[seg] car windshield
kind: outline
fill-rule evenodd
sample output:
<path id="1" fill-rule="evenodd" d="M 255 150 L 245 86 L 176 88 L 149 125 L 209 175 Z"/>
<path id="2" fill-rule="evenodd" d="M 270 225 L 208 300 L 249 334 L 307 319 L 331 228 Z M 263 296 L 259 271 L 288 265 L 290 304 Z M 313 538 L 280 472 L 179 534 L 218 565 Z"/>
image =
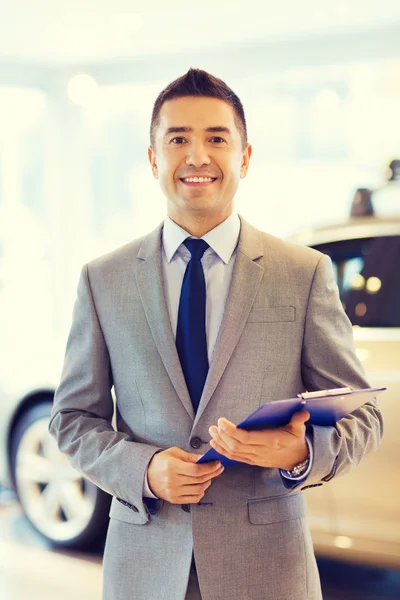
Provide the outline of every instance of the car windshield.
<path id="1" fill-rule="evenodd" d="M 342 302 L 345 310 L 353 325 L 368 327 L 400 327 L 400 236 L 388 236 L 362 239 L 344 240 L 315 246 L 316 249 L 330 256 L 332 260 Z"/>

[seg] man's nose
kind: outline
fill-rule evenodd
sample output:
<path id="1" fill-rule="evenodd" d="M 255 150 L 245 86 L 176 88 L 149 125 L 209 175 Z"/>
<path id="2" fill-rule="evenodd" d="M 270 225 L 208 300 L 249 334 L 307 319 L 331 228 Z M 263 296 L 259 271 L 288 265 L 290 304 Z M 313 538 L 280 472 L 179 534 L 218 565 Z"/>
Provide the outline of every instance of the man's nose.
<path id="1" fill-rule="evenodd" d="M 201 166 L 210 164 L 210 158 L 206 149 L 203 144 L 191 144 L 188 150 L 186 158 L 186 164 L 189 166 L 201 167 Z"/>

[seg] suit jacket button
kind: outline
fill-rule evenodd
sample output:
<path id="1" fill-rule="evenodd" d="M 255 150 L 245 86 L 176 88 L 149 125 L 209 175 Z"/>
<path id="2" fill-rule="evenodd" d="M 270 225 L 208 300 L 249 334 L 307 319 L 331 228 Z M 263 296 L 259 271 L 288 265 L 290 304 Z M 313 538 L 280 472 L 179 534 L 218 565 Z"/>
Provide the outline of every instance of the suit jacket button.
<path id="1" fill-rule="evenodd" d="M 203 442 L 202 442 L 201 438 L 197 437 L 193 437 L 190 441 L 190 446 L 195 449 L 199 449 L 202 445 Z"/>
<path id="2" fill-rule="evenodd" d="M 188 513 L 192 512 L 191 511 L 191 507 L 190 504 L 182 504 L 181 506 L 182 510 Z"/>

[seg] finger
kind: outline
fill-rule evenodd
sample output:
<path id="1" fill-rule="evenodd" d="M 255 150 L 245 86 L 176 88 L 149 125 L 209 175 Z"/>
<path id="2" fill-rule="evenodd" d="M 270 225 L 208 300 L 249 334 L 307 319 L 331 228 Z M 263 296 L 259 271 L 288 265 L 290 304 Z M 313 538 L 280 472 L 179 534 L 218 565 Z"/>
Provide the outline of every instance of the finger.
<path id="1" fill-rule="evenodd" d="M 196 495 L 201 493 L 208 489 L 211 485 L 213 481 L 209 481 L 204 483 L 188 484 L 181 485 L 177 488 L 177 492 L 178 496 L 183 495 L 185 496 L 190 495 Z"/>
<path id="2" fill-rule="evenodd" d="M 300 437 L 304 435 L 305 423 L 309 420 L 310 416 L 309 412 L 305 410 L 301 410 L 293 414 L 292 418 L 288 424 L 285 429 L 296 435 Z"/>
<path id="3" fill-rule="evenodd" d="M 212 481 L 207 481 L 204 483 L 192 483 L 188 485 L 183 485 L 181 489 L 182 491 L 181 493 L 185 495 L 185 496 L 189 496 L 193 495 L 200 494 L 208 489 L 212 483 Z"/>
<path id="4" fill-rule="evenodd" d="M 199 477 L 188 475 L 181 475 L 180 478 L 184 485 L 192 485 L 196 483 L 203 483 L 209 481 L 222 474 L 224 470 L 224 466 L 222 464 L 221 467 L 213 472 L 198 476 Z"/>
<path id="5" fill-rule="evenodd" d="M 199 459 L 203 457 L 204 455 L 197 454 L 186 452 L 178 448 L 172 448 L 173 452 L 172 454 L 174 458 L 183 462 L 190 465 L 196 465 Z M 202 463 L 206 469 L 210 469 L 217 468 L 219 465 L 218 461 L 211 461 L 206 463 Z"/>
<path id="6" fill-rule="evenodd" d="M 231 460 L 237 461 L 245 463 L 252 465 L 256 465 L 255 456 L 244 453 L 231 452 L 230 450 L 222 446 L 213 439 L 210 443 L 215 450 L 227 458 Z"/>
<path id="7" fill-rule="evenodd" d="M 210 428 L 210 432 L 212 436 L 212 441 L 216 442 L 223 448 L 227 451 L 232 452 L 235 448 L 238 452 L 241 449 L 242 445 L 238 440 L 232 438 L 227 434 L 221 431 L 214 426 Z"/>
<path id="8" fill-rule="evenodd" d="M 227 448 L 215 440 L 210 440 L 210 444 L 217 452 L 230 459 L 246 463 L 252 465 L 256 464 L 253 454 L 234 452 L 231 451 Z"/>
<path id="9" fill-rule="evenodd" d="M 221 475 L 224 471 L 224 465 L 221 464 L 221 467 L 211 473 L 201 476 L 196 480 L 200 483 L 208 481 L 213 481 L 211 480 Z"/>
<path id="10" fill-rule="evenodd" d="M 207 463 L 195 464 L 190 463 L 181 461 L 178 468 L 178 474 L 187 476 L 188 477 L 197 478 L 212 475 L 216 473 L 221 467 L 221 461 L 212 461 Z"/>
<path id="11" fill-rule="evenodd" d="M 221 417 L 218 421 L 218 431 L 225 434 L 234 439 L 244 444 L 248 443 L 249 436 L 249 432 L 243 429 L 239 428 L 227 419 Z"/>
<path id="12" fill-rule="evenodd" d="M 173 447 L 166 451 L 167 452 L 172 456 L 183 461 L 191 463 L 195 463 L 202 456 L 197 454 L 187 452 L 177 447 Z"/>
<path id="13" fill-rule="evenodd" d="M 195 486 L 185 486 L 187 490 L 183 490 L 180 492 L 176 493 L 170 498 L 169 502 L 176 504 L 195 504 L 199 502 L 204 496 L 206 492 L 206 489 L 203 489 L 195 493 L 191 488 Z"/>
<path id="14" fill-rule="evenodd" d="M 197 503 L 204 496 L 206 491 L 210 486 L 212 482 L 207 482 L 209 483 L 198 485 L 187 485 L 181 486 L 176 491 L 176 495 L 170 501 L 174 503 L 180 504 L 189 503 Z"/>
<path id="15" fill-rule="evenodd" d="M 192 496 L 182 496 L 170 501 L 173 504 L 179 505 L 188 504 L 198 504 L 202 499 L 204 495 L 199 496 L 195 496 L 191 495 Z"/>
<path id="16" fill-rule="evenodd" d="M 227 451 L 237 454 L 247 456 L 255 454 L 255 448 L 247 444 L 242 442 L 236 438 L 232 438 L 229 434 L 223 432 L 216 428 L 211 428 L 212 432 L 213 440 L 223 447 Z"/>
<path id="17" fill-rule="evenodd" d="M 246 447 L 239 441 L 222 432 L 218 432 L 213 434 L 213 440 L 215 441 L 227 450 L 231 452 L 239 452 L 243 451 Z"/>
<path id="18" fill-rule="evenodd" d="M 262 431 L 248 431 L 237 427 L 226 419 L 222 418 L 218 420 L 218 427 L 213 426 L 209 428 L 210 435 L 212 435 L 211 430 L 216 431 L 220 434 L 224 434 L 232 439 L 240 442 L 246 446 L 265 446 L 266 442 L 266 436 L 271 435 L 270 430 Z"/>

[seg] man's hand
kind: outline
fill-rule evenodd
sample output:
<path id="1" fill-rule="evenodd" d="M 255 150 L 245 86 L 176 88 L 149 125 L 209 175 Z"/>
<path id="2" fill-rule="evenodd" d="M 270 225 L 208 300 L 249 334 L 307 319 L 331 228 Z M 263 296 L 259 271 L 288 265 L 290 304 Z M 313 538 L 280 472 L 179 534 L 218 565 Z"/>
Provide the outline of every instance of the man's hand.
<path id="1" fill-rule="evenodd" d="M 311 417 L 307 411 L 302 410 L 295 413 L 289 423 L 281 428 L 259 431 L 246 431 L 238 428 L 232 423 L 226 419 L 222 418 L 218 420 L 218 427 L 212 425 L 208 431 L 212 437 L 210 444 L 216 451 L 230 459 L 256 466 L 289 470 L 306 459 L 309 453 L 305 435 L 305 422 Z"/>
<path id="2" fill-rule="evenodd" d="M 147 475 L 150 488 L 157 497 L 174 504 L 183 504 L 198 503 L 204 496 L 206 491 L 211 484 L 213 478 L 221 474 L 224 468 L 219 461 L 215 461 L 202 464 L 195 464 L 201 455 L 188 453 L 176 447 L 173 447 L 155 454 L 149 463 Z"/>

